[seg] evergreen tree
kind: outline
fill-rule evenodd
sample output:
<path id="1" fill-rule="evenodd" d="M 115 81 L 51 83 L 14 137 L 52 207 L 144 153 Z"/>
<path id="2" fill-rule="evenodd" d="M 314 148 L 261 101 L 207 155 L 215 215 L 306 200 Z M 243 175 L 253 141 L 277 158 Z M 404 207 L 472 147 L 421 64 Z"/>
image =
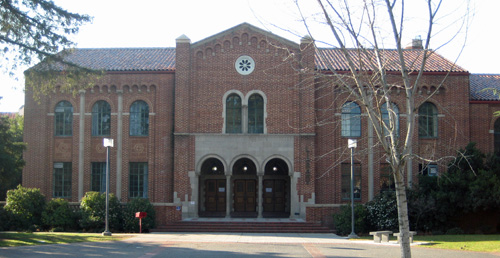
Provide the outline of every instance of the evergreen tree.
<path id="1" fill-rule="evenodd" d="M 24 161 L 22 158 L 22 154 L 25 147 L 22 137 L 23 131 L 23 117 L 19 116 L 15 118 L 11 119 L 6 116 L 4 116 L 0 118 L 0 200 L 5 200 L 7 190 L 17 188 L 15 187 L 21 183 L 21 178 Z"/>

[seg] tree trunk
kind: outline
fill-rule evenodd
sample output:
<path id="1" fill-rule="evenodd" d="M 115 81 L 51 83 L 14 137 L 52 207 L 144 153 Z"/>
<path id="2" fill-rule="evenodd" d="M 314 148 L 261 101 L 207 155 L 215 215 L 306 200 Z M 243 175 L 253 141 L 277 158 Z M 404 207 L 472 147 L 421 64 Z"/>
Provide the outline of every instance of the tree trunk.
<path id="1" fill-rule="evenodd" d="M 400 167 L 395 173 L 395 184 L 397 200 L 398 212 L 399 229 L 400 237 L 400 242 L 401 258 L 411 258 L 411 249 L 409 239 L 409 230 L 408 209 L 406 193 L 406 188 L 404 182 L 404 175 L 401 170 L 405 169 Z"/>

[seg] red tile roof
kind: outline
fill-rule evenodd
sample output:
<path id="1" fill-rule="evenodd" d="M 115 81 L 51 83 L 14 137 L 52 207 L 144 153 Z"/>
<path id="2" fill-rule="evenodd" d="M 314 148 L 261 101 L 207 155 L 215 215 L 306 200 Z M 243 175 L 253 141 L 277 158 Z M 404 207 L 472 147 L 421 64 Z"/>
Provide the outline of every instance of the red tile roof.
<path id="1" fill-rule="evenodd" d="M 65 50 L 59 54 L 66 55 L 64 59 L 69 62 L 88 68 L 97 70 L 114 71 L 171 71 L 175 70 L 175 48 L 97 48 L 87 49 L 84 48 L 80 49 Z M 51 69 L 58 70 L 62 70 L 64 66 L 58 65 L 54 66 L 51 66 Z"/>
<path id="2" fill-rule="evenodd" d="M 338 48 L 319 48 L 316 54 L 316 65 L 318 70 L 349 71 L 348 63 L 342 50 Z M 467 73 L 467 71 L 434 52 L 428 52 L 429 56 L 423 72 L 446 72 L 450 71 L 455 72 L 462 72 Z M 367 65 L 376 64 L 375 59 L 375 50 L 368 50 L 364 52 L 359 51 L 359 49 L 348 49 L 349 55 L 358 58 L 354 61 L 362 64 L 358 64 L 358 70 L 362 70 L 369 71 L 374 70 L 370 67 L 362 67 L 362 65 Z M 411 71 L 416 71 L 420 70 L 420 66 L 423 57 L 424 51 L 420 49 L 404 49 L 403 51 L 407 69 Z M 380 51 L 383 61 L 387 71 L 400 71 L 398 52 L 394 49 L 388 49 Z"/>
<path id="3" fill-rule="evenodd" d="M 469 76 L 470 80 L 470 100 L 477 101 L 500 101 L 500 74 L 472 74 Z"/>
<path id="4" fill-rule="evenodd" d="M 175 71 L 175 48 L 102 48 L 86 49 L 85 48 L 62 52 L 68 55 L 64 58 L 68 61 L 92 69 L 110 71 Z M 345 57 L 341 50 L 337 48 L 319 48 L 316 53 L 316 68 L 320 70 L 349 71 Z M 443 57 L 435 53 L 431 53 L 429 57 L 424 72 L 445 72 L 449 71 L 466 73 L 466 70 L 454 64 Z M 405 49 L 404 52 L 408 69 L 414 71 L 420 69 L 419 65 L 423 55 L 423 50 L 409 49 Z M 387 71 L 399 71 L 397 50 L 383 50 L 381 53 L 383 54 Z M 374 51 L 370 50 L 365 54 L 360 54 L 357 49 L 349 49 L 351 56 L 360 56 L 364 64 L 369 64 L 368 60 L 373 60 Z M 62 66 L 51 67 L 56 70 L 62 70 Z M 369 67 L 361 67 L 365 70 L 373 70 Z"/>

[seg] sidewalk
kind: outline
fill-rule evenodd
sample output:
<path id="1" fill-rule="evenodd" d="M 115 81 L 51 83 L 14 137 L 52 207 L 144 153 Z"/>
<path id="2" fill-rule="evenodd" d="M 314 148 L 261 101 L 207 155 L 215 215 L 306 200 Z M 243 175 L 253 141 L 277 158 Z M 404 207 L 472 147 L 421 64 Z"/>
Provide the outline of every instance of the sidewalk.
<path id="1" fill-rule="evenodd" d="M 327 234 L 323 233 L 319 234 L 309 233 L 231 233 L 185 233 L 172 232 L 168 233 L 136 234 L 134 238 L 127 239 L 126 241 L 139 242 L 143 241 L 152 242 L 158 241 L 179 242 L 201 242 L 214 243 L 218 242 L 225 243 L 307 243 L 330 244 L 363 244 L 386 245 L 398 245 L 396 241 L 392 241 L 388 243 L 374 243 L 373 241 L 361 240 L 349 240 L 345 237 L 341 237 L 335 234 Z M 418 242 L 411 245 L 420 245 L 424 243 L 418 243 Z"/>

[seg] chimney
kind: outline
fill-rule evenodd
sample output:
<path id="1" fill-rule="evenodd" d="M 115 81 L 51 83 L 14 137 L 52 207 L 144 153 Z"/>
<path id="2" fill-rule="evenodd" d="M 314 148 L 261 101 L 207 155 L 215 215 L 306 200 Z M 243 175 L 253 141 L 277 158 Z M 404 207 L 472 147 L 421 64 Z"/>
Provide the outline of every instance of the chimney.
<path id="1" fill-rule="evenodd" d="M 411 45 L 409 45 L 405 48 L 408 49 L 423 49 L 422 41 L 421 36 L 417 36 L 417 37 L 413 39 Z"/>

